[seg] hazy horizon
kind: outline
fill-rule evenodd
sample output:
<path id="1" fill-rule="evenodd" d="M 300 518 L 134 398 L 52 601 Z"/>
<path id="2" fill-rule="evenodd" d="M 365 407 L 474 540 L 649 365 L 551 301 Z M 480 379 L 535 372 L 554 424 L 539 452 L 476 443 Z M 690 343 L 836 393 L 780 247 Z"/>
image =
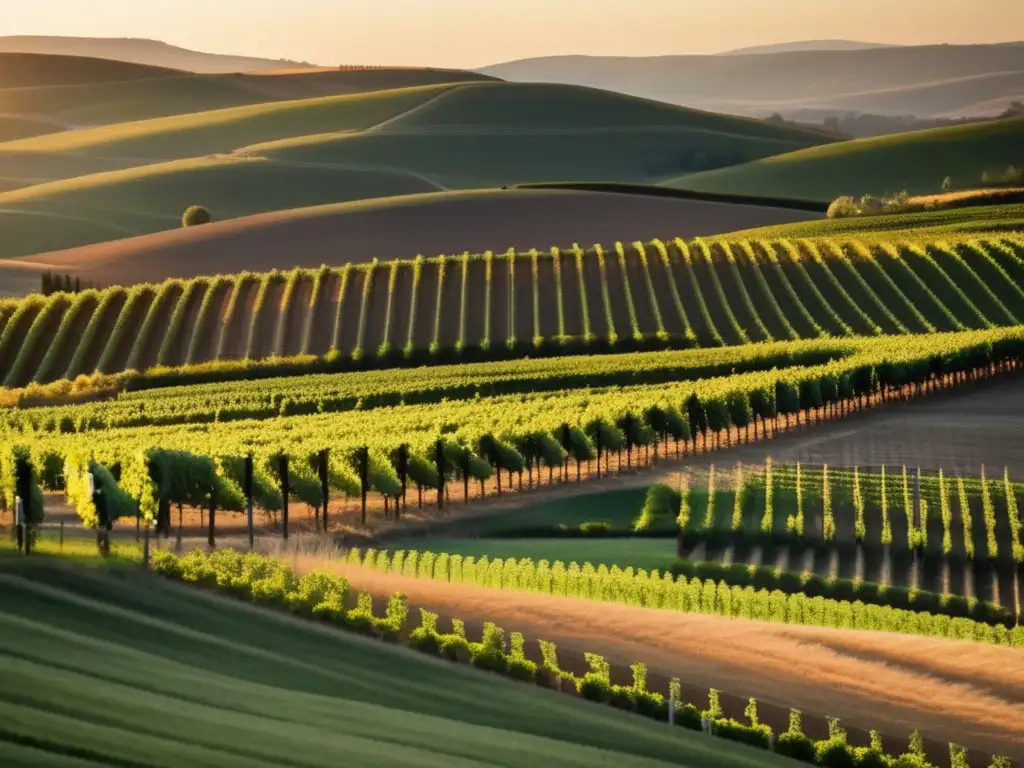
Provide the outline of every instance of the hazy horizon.
<path id="1" fill-rule="evenodd" d="M 1024 36 L 1024 4 L 1014 0 L 982 0 L 972 5 L 959 0 L 933 0 L 924 11 L 886 0 L 863 0 L 854 7 L 836 7 L 813 0 L 724 0 L 686 11 L 678 0 L 635 0 L 627 5 L 614 0 L 561 0 L 557 6 L 538 0 L 490 0 L 486 12 L 470 0 L 376 0 L 371 4 L 345 0 L 248 0 L 243 11 L 238 0 L 146 0 L 145 6 L 131 0 L 99 0 L 85 5 L 81 0 L 40 0 L 33 4 L 5 8 L 0 24 L 0 35 L 47 35 L 77 37 L 148 38 L 204 52 L 306 61 L 316 64 L 396 64 L 472 68 L 529 57 L 578 54 L 621 55 L 711 54 L 744 47 L 808 40 L 841 39 L 905 45 L 1009 42 Z M 1006 30 L 1018 30 L 1017 37 L 1007 35 Z"/>

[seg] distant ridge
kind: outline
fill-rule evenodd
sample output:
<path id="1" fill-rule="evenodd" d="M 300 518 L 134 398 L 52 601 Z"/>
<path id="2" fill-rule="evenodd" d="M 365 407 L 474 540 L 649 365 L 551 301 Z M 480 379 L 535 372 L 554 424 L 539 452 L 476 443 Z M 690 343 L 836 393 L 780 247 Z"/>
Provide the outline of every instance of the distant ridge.
<path id="1" fill-rule="evenodd" d="M 103 38 L 40 36 L 0 36 L 0 52 L 13 53 L 29 53 L 100 58 L 207 74 L 286 69 L 301 66 L 307 66 L 306 62 L 216 54 L 194 51 L 159 41 L 137 38 Z"/>
<path id="2" fill-rule="evenodd" d="M 914 115 L 920 118 L 947 116 L 990 116 L 994 105 L 1021 98 L 1024 87 L 1024 43 L 972 45 L 895 46 L 844 50 L 788 50 L 751 54 L 749 50 L 723 55 L 610 56 L 556 56 L 524 59 L 485 67 L 477 71 L 510 81 L 561 83 L 599 88 L 713 112 L 764 118 L 776 113 L 788 116 L 812 109 L 839 116 L 848 112 L 887 115 Z"/>
<path id="3" fill-rule="evenodd" d="M 847 40 L 834 39 L 832 40 L 819 40 L 797 41 L 746 47 L 725 51 L 715 55 L 721 56 L 767 54 L 806 51 L 845 51 L 903 47 L 898 45 Z"/>

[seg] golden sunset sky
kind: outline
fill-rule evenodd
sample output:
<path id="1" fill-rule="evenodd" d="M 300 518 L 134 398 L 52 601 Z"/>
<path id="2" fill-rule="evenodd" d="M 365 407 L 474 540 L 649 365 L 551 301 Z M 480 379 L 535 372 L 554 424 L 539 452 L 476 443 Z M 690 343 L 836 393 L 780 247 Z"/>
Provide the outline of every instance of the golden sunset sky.
<path id="1" fill-rule="evenodd" d="M 718 52 L 744 46 L 808 39 L 850 39 L 903 44 L 995 42 L 1024 38 L 1024 0 L 858 0 L 826 3 L 821 0 L 28 0 L 0 0 L 0 35 L 48 35 L 151 38 L 202 51 L 303 60 L 318 64 L 407 64 L 472 68 L 514 59 L 557 54 L 647 55 Z"/>

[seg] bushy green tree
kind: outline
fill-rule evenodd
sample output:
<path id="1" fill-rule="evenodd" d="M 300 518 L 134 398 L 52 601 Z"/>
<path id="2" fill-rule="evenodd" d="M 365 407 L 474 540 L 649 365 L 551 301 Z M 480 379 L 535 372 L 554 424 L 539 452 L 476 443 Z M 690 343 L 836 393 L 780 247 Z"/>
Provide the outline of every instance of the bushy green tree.
<path id="1" fill-rule="evenodd" d="M 213 219 L 211 212 L 205 207 L 198 205 L 193 205 L 186 209 L 182 218 L 182 227 L 188 227 L 211 223 Z"/>

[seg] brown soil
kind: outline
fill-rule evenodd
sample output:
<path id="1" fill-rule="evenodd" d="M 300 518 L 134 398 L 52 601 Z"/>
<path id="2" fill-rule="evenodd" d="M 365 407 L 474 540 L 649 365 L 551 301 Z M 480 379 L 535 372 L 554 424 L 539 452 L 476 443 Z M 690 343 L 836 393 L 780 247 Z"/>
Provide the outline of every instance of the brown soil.
<path id="1" fill-rule="evenodd" d="M 177 331 L 176 337 L 171 340 L 166 361 L 163 361 L 168 365 L 179 365 L 184 364 L 192 334 L 197 331 L 196 326 L 199 310 L 206 292 L 209 288 L 209 284 L 204 281 L 196 283 L 191 293 L 183 306 L 183 321 Z M 179 300 L 175 305 L 174 312 L 177 312 Z M 169 315 L 167 330 L 169 331 L 170 316 Z"/>
<path id="2" fill-rule="evenodd" d="M 596 254 L 592 249 L 584 252 L 582 260 L 584 275 L 584 281 L 591 333 L 598 339 L 606 339 L 612 330 L 621 334 L 621 329 L 612 329 L 608 327 L 602 287 L 603 282 L 598 259 Z"/>
<path id="3" fill-rule="evenodd" d="M 391 265 L 386 263 L 378 266 L 373 275 L 367 300 L 366 313 L 364 320 L 364 330 L 362 344 L 364 355 L 368 357 L 376 355 L 377 349 L 384 340 L 385 326 L 388 321 L 388 313 L 393 310 L 393 302 L 389 302 L 388 289 L 391 269 Z"/>
<path id="4" fill-rule="evenodd" d="M 563 299 L 565 332 L 568 337 L 578 338 L 584 336 L 582 300 L 574 251 L 561 249 L 559 259 L 561 286 Z"/>
<path id="5" fill-rule="evenodd" d="M 427 349 L 433 343 L 435 315 L 437 304 L 439 269 L 439 263 L 425 260 L 422 264 L 420 279 L 415 291 L 415 316 L 412 337 L 414 347 L 418 349 Z"/>
<path id="6" fill-rule="evenodd" d="M 514 265 L 513 293 L 514 311 L 514 324 L 513 333 L 518 348 L 531 349 L 534 332 L 532 262 L 528 255 L 516 254 Z"/>
<path id="7" fill-rule="evenodd" d="M 692 265 L 693 272 L 709 312 L 712 322 L 726 344 L 731 345 L 744 343 L 730 322 L 727 308 L 719 297 L 712 272 L 713 268 L 699 251 L 694 253 L 694 259 Z"/>
<path id="8" fill-rule="evenodd" d="M 809 277 L 818 287 L 824 297 L 832 302 L 831 307 L 854 332 L 860 335 L 872 335 L 872 329 L 857 310 L 849 296 L 840 292 L 834 285 L 829 275 L 832 271 L 828 266 L 819 263 L 807 254 L 807 249 L 801 244 L 797 245 L 803 256 L 802 263 Z"/>
<path id="9" fill-rule="evenodd" d="M 28 358 L 18 381 L 11 382 L 10 386 L 23 386 L 30 381 L 41 363 L 43 358 L 48 350 L 59 327 L 62 319 L 70 304 L 70 300 L 63 299 L 55 303 L 40 321 L 42 325 L 40 333 L 37 338 L 37 342 L 31 350 Z"/>
<path id="10" fill-rule="evenodd" d="M 538 256 L 538 288 L 539 294 L 540 328 L 539 334 L 545 338 L 556 338 L 559 334 L 558 315 L 559 317 L 558 294 L 555 279 L 554 263 L 549 252 L 541 251 Z"/>
<path id="11" fill-rule="evenodd" d="M 218 350 L 218 345 L 226 306 L 234 286 L 229 282 L 220 283 L 215 289 L 205 316 L 202 320 L 202 325 L 198 325 L 199 320 L 197 315 L 196 321 L 197 325 L 190 325 L 186 327 L 184 335 L 188 339 L 187 350 L 193 350 L 193 340 L 195 345 L 192 357 L 196 361 L 209 360 L 216 357 Z"/>
<path id="12" fill-rule="evenodd" d="M 726 257 L 720 246 L 716 245 L 712 247 L 713 259 L 723 265 L 717 272 L 723 291 L 730 301 L 732 310 L 739 324 L 746 332 L 750 341 L 754 342 L 766 340 L 765 336 L 757 329 L 757 319 L 743 297 L 743 291 L 746 287 L 739 272 L 732 269 L 725 261 Z M 747 294 L 753 302 L 753 296 L 748 289 Z M 733 254 L 737 255 L 734 249 Z"/>
<path id="13" fill-rule="evenodd" d="M 446 264 L 441 295 L 441 320 L 437 342 L 440 349 L 453 348 L 459 340 L 461 328 L 468 326 L 469 320 L 461 318 L 461 295 L 463 280 L 463 266 L 461 260 L 454 261 L 450 260 Z"/>
<path id="14" fill-rule="evenodd" d="M 285 325 L 280 348 L 276 350 L 276 354 L 287 355 L 295 355 L 302 352 L 303 338 L 307 316 L 310 310 L 310 303 L 314 278 L 310 273 L 304 273 L 297 280 L 285 321 Z"/>
<path id="15" fill-rule="evenodd" d="M 647 336 L 653 336 L 659 331 L 654 311 L 654 305 L 651 300 L 657 301 L 657 297 L 652 295 L 648 288 L 644 267 L 636 248 L 632 245 L 627 245 L 625 249 L 628 284 L 633 299 L 635 311 L 640 332 Z M 658 311 L 663 311 L 659 304 Z"/>
<path id="16" fill-rule="evenodd" d="M 274 351 L 274 341 L 277 324 L 281 309 L 281 300 L 284 290 L 284 281 L 271 281 L 266 286 L 263 300 L 253 326 L 252 321 L 255 305 L 249 311 L 243 323 L 245 331 L 248 335 L 245 357 L 258 359 L 271 355 Z"/>
<path id="17" fill-rule="evenodd" d="M 343 356 L 351 356 L 357 343 L 359 318 L 362 306 L 362 293 L 366 275 L 365 270 L 350 270 L 341 307 L 340 329 L 336 329 L 338 341 L 338 349 Z"/>
<path id="18" fill-rule="evenodd" d="M 85 300 L 70 328 L 66 337 L 67 341 L 54 359 L 50 370 L 41 373 L 46 374 L 40 378 L 46 380 L 62 377 L 67 370 L 78 344 L 96 309 L 98 303 L 97 299 L 90 297 Z"/>
<path id="19" fill-rule="evenodd" d="M 485 313 L 488 300 L 493 301 L 493 296 L 487 296 L 491 287 L 486 281 L 486 262 L 481 258 L 474 258 L 469 261 L 467 269 L 466 308 L 466 318 L 464 332 L 464 341 L 467 346 L 477 347 L 484 339 L 485 325 Z"/>
<path id="20" fill-rule="evenodd" d="M 235 359 L 245 357 L 248 329 L 248 321 L 251 315 L 259 288 L 259 281 L 251 278 L 243 280 L 239 279 L 224 305 L 224 312 L 220 324 L 220 334 L 216 359 Z M 203 359 L 197 358 L 197 362 Z"/>
<path id="21" fill-rule="evenodd" d="M 111 332 L 125 304 L 126 296 L 122 293 L 111 300 L 102 315 L 94 318 L 98 324 L 96 332 L 91 341 L 91 348 L 86 351 L 79 365 L 79 370 L 67 372 L 66 378 L 73 378 L 79 374 L 93 372 L 96 368 Z M 69 367 L 73 360 L 69 361 Z"/>
<path id="22" fill-rule="evenodd" d="M 4 348 L 0 348 L 0 371 L 7 371 L 17 355 L 20 348 L 20 344 L 42 307 L 42 302 L 39 307 L 28 309 L 14 324 L 9 320 L 4 330 L 12 333 L 8 338 L 8 342 Z"/>
<path id="23" fill-rule="evenodd" d="M 774 307 L 762 283 L 758 278 L 759 268 L 741 248 L 734 251 L 737 256 L 737 262 L 738 270 L 756 311 L 764 324 L 772 339 L 781 340 L 789 338 L 782 316 Z"/>
<path id="24" fill-rule="evenodd" d="M 510 295 L 509 262 L 506 256 L 500 256 L 496 254 L 493 260 L 491 282 L 491 288 L 490 345 L 497 348 L 505 346 L 510 334 L 509 318 L 510 314 Z"/>
<path id="25" fill-rule="evenodd" d="M 339 263 L 338 253 L 356 254 L 355 260 L 413 258 L 418 254 L 477 252 L 514 247 L 521 250 L 584 243 L 645 240 L 655 237 L 690 237 L 818 218 L 815 214 L 779 209 L 607 193 L 543 190 L 495 190 L 414 195 L 270 213 L 48 253 L 0 263 L 0 287 L 13 279 L 23 284 L 26 264 L 47 264 L 56 271 L 66 271 L 102 285 L 160 281 L 167 278 L 308 267 Z M 36 265 L 32 280 L 39 281 Z"/>
<path id="26" fill-rule="evenodd" d="M 687 313 L 687 317 L 698 342 L 702 346 L 713 346 L 717 343 L 713 336 L 712 331 L 700 309 L 698 298 L 698 285 L 694 271 L 691 265 L 687 263 L 683 255 L 673 243 L 667 246 L 673 273 L 682 304 Z"/>
<path id="27" fill-rule="evenodd" d="M 604 250 L 605 272 L 612 309 L 612 316 L 616 331 L 620 338 L 627 339 L 632 337 L 633 333 L 632 321 L 628 309 L 626 298 L 627 285 L 617 252 L 613 247 Z M 630 285 L 630 290 L 634 287 Z"/>
<path id="28" fill-rule="evenodd" d="M 647 247 L 645 250 L 655 295 L 661 314 L 665 330 L 670 336 L 683 336 L 686 331 L 686 326 L 677 308 L 669 281 L 673 279 L 671 269 L 665 265 L 659 252 L 655 248 Z"/>
<path id="29" fill-rule="evenodd" d="M 414 603 L 447 615 L 490 620 L 509 630 L 521 631 L 529 638 L 543 638 L 563 647 L 600 653 L 618 666 L 642 660 L 653 673 L 666 677 L 677 676 L 703 688 L 713 687 L 770 704 L 840 717 L 847 724 L 905 734 L 916 728 L 929 738 L 1020 757 L 1024 754 L 1024 657 L 1015 649 L 883 633 L 802 627 L 657 610 L 414 579 L 333 563 L 327 567 L 346 576 L 356 588 L 384 596 L 401 590 Z M 300 570 L 324 567 L 323 558 L 295 559 Z"/>
<path id="30" fill-rule="evenodd" d="M 168 291 L 165 299 L 158 308 L 154 301 L 151 305 L 150 312 L 154 313 L 148 338 L 141 340 L 143 344 L 136 368 L 143 371 L 156 364 L 159 351 L 169 327 L 171 318 L 175 308 L 183 292 L 182 286 L 171 286 Z"/>
<path id="31" fill-rule="evenodd" d="M 413 298 L 412 294 L 413 268 L 407 265 L 400 266 L 396 276 L 391 305 L 391 316 L 387 340 L 391 348 L 399 351 L 403 350 L 408 340 L 409 322 Z"/>
<path id="32" fill-rule="evenodd" d="M 309 348 L 303 351 L 313 354 L 325 354 L 331 346 L 338 303 L 338 293 L 340 285 L 340 278 L 337 272 L 332 270 L 322 279 L 319 294 L 315 299 L 315 303 L 312 309 L 312 330 Z"/>
<path id="33" fill-rule="evenodd" d="M 118 341 L 112 352 L 106 365 L 106 372 L 116 372 L 124 369 L 138 337 L 138 333 L 133 329 L 140 329 L 143 322 L 155 298 L 156 292 L 151 289 L 146 289 L 130 307 L 126 305 L 121 313 L 126 331 Z M 108 352 L 105 344 L 103 356 Z M 106 336 L 103 341 L 108 341 L 111 336 Z M 118 317 L 117 322 L 122 322 L 122 317 Z M 155 332 L 157 328 L 151 328 Z"/>

